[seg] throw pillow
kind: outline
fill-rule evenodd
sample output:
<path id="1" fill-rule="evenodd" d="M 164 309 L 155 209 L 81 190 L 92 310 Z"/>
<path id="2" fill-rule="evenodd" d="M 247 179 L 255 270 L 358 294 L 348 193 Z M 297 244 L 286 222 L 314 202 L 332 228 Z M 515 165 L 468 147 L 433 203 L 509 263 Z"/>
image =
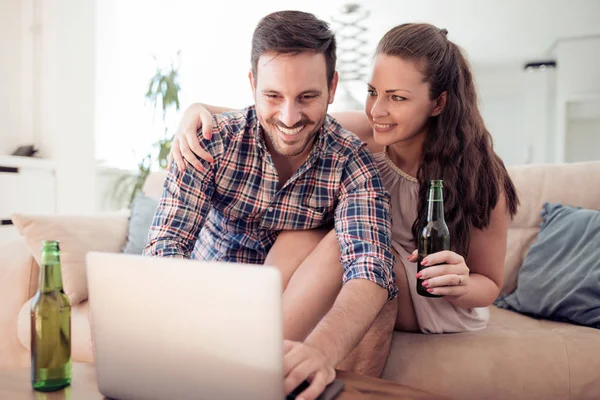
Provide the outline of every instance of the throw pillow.
<path id="1" fill-rule="evenodd" d="M 138 194 L 132 203 L 128 229 L 127 240 L 123 252 L 129 254 L 136 254 L 141 255 L 145 247 L 147 241 L 149 229 L 150 229 L 158 204 L 158 200 L 141 194 Z"/>
<path id="2" fill-rule="evenodd" d="M 542 209 L 542 222 L 538 236 L 528 253 L 519 272 L 517 289 L 512 293 L 498 298 L 495 304 L 500 307 L 509 309 L 538 317 L 561 321 L 567 321 L 600 329 L 600 211 L 590 210 L 555 204 L 545 203 Z"/>
<path id="3" fill-rule="evenodd" d="M 12 216 L 12 220 L 18 231 L 24 238 L 30 251 L 39 265 L 41 254 L 41 240 L 60 240 L 61 260 L 61 267 L 64 290 L 73 306 L 88 298 L 88 291 L 85 267 L 85 258 L 88 251 L 118 252 L 122 249 L 126 238 L 127 228 L 127 214 L 120 212 L 86 216 L 60 215 L 36 215 L 16 214 Z"/>

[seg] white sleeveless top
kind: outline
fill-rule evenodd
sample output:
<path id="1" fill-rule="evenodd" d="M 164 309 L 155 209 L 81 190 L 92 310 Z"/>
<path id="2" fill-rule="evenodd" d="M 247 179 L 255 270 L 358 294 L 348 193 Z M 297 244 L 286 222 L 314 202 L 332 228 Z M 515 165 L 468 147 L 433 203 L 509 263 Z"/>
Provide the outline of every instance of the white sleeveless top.
<path id="1" fill-rule="evenodd" d="M 419 185 L 417 179 L 407 174 L 395 165 L 389 158 L 386 151 L 373 154 L 383 182 L 391 197 L 392 213 L 392 243 L 394 248 L 400 256 L 400 260 L 404 266 L 415 312 L 420 329 L 424 333 L 447 333 L 479 330 L 485 328 L 489 319 L 489 311 L 488 307 L 468 309 L 457 307 L 443 298 L 430 298 L 419 295 L 416 291 L 416 280 L 417 266 L 406 259 L 417 247 L 412 234 L 412 226 L 417 216 L 418 195 Z"/>

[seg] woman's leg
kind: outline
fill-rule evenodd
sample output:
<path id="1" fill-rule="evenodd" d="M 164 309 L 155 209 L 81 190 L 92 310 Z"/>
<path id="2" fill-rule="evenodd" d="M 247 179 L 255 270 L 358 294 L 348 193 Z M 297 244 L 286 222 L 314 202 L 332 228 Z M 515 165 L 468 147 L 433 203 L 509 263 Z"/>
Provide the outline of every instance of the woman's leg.
<path id="1" fill-rule="evenodd" d="M 326 236 L 329 231 L 328 229 L 316 229 L 312 230 L 292 231 L 282 231 L 277 238 L 274 244 L 267 255 L 264 265 L 268 265 L 273 266 L 279 269 L 282 276 L 282 287 L 284 292 L 292 276 L 300 265 L 317 246 L 322 239 Z"/>
<path id="2" fill-rule="evenodd" d="M 420 332 L 420 331 L 413 304 L 411 297 L 410 290 L 403 261 L 400 255 L 395 251 L 396 263 L 394 269 L 396 283 L 398 290 L 397 303 L 398 303 L 396 319 L 395 320 L 395 331 L 414 332 Z"/>
<path id="3" fill-rule="evenodd" d="M 302 341 L 307 337 L 321 319 L 330 309 L 341 287 L 342 279 L 342 271 L 339 261 L 339 250 L 334 230 L 309 230 L 307 231 L 287 231 L 280 234 L 268 255 L 265 264 L 276 266 L 281 271 L 284 290 L 282 300 L 284 323 L 284 337 L 289 340 Z"/>

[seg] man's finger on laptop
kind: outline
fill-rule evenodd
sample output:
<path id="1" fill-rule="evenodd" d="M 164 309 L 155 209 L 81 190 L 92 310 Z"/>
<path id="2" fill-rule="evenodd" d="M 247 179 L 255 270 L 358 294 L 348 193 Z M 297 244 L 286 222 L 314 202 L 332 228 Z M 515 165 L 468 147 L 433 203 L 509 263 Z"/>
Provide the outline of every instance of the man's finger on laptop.
<path id="1" fill-rule="evenodd" d="M 300 346 L 296 346 L 292 344 L 288 351 L 285 352 L 284 359 L 284 376 L 288 377 L 288 374 L 292 371 L 302 362 L 306 359 L 306 356 L 304 355 Z"/>
<path id="2" fill-rule="evenodd" d="M 320 394 L 324 391 L 328 383 L 334 380 L 332 379 L 328 381 L 327 373 L 321 370 L 316 373 L 309 387 L 297 396 L 296 400 L 312 400 L 317 399 Z"/>
<path id="3" fill-rule="evenodd" d="M 295 367 L 288 371 L 284 379 L 284 389 L 286 394 L 290 394 L 292 392 L 300 385 L 305 381 L 315 374 L 319 370 L 318 366 L 314 361 L 309 358 L 303 358 Z"/>

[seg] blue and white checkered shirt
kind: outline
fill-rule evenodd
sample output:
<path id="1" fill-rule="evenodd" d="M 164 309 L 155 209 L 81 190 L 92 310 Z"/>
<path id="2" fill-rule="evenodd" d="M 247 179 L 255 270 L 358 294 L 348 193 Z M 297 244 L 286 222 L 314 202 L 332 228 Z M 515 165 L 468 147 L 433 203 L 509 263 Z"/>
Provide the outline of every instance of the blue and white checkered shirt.
<path id="1" fill-rule="evenodd" d="M 200 133 L 201 145 L 215 158 L 212 165 L 203 161 L 203 170 L 199 171 L 189 164 L 182 174 L 175 165 L 170 171 L 165 181 L 163 192 L 150 232 L 145 254 L 156 256 L 191 258 L 258 264 L 263 263 L 279 232 L 283 230 L 306 230 L 334 224 L 341 251 L 341 263 L 344 269 L 343 282 L 357 278 L 368 279 L 387 289 L 390 298 L 395 297 L 397 291 L 393 273 L 394 257 L 391 251 L 391 224 L 390 201 L 371 155 L 361 141 L 328 116 L 318 134 L 308 159 L 280 189 L 276 168 L 264 142 L 263 130 L 257 119 L 255 109 L 252 105 L 244 110 L 215 115 L 213 119 L 213 135 L 211 140 L 204 140 Z"/>

